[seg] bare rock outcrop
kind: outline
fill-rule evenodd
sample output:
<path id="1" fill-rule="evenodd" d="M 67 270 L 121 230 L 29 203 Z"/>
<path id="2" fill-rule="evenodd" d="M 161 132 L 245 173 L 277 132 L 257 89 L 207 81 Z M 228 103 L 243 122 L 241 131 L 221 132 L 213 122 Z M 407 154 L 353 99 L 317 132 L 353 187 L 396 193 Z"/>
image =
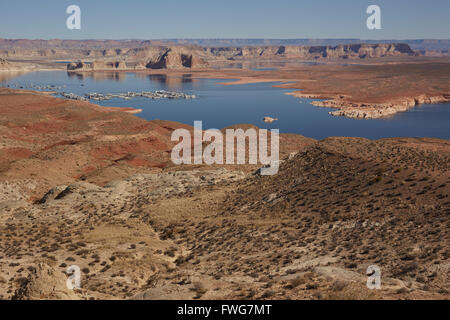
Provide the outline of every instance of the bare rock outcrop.
<path id="1" fill-rule="evenodd" d="M 415 106 L 422 104 L 429 104 L 446 103 L 450 102 L 450 96 L 446 95 L 428 96 L 423 94 L 413 98 L 406 98 L 399 99 L 386 103 L 374 103 L 352 102 L 338 97 L 330 100 L 314 101 L 310 104 L 321 107 L 335 108 L 339 110 L 329 112 L 330 115 L 337 116 L 343 116 L 358 119 L 371 119 L 388 117 L 400 112 L 406 111 Z"/>

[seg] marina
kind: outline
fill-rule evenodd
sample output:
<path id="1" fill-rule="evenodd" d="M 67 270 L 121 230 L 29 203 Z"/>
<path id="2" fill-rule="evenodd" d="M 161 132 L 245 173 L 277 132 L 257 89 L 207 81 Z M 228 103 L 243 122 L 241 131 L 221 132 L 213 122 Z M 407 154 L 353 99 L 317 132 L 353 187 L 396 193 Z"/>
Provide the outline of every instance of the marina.
<path id="1" fill-rule="evenodd" d="M 139 97 L 151 99 L 196 99 L 197 95 L 167 90 L 145 91 L 141 91 L 137 92 L 133 91 L 128 91 L 124 93 L 104 93 L 90 92 L 83 95 L 70 92 L 60 91 L 56 91 L 68 87 L 65 85 L 58 86 L 53 84 L 47 85 L 37 85 L 33 83 L 28 84 L 9 84 L 1 87 L 24 89 L 31 89 L 41 91 L 55 91 L 55 95 L 68 99 L 82 101 L 103 101 L 110 100 L 115 98 L 128 100 L 130 99 Z M 79 86 L 84 87 L 84 83 Z"/>
<path id="2" fill-rule="evenodd" d="M 134 92 L 130 92 L 115 94 L 110 93 L 108 94 L 103 94 L 94 92 L 85 94 L 85 98 L 89 100 L 94 100 L 99 101 L 110 100 L 114 98 L 118 98 L 128 100 L 137 97 L 142 97 L 152 99 L 195 99 L 196 95 L 179 92 L 162 90 L 158 90 L 153 92 L 148 91 Z"/>

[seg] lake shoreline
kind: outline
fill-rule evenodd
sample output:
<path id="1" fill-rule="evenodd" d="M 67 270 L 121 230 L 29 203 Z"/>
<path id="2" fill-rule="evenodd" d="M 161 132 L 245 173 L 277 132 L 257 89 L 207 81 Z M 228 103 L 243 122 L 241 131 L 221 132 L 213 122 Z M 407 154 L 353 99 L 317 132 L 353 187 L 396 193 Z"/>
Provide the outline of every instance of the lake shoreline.
<path id="1" fill-rule="evenodd" d="M 145 70 L 105 70 L 93 71 L 87 70 L 77 71 L 71 69 L 70 73 L 117 72 L 149 74 L 161 74 L 173 76 L 188 74 L 195 78 L 232 80 L 234 81 L 218 83 L 225 86 L 259 83 L 277 82 L 274 87 L 295 89 L 296 91 L 287 94 L 300 98 L 322 99 L 322 101 L 312 101 L 311 104 L 318 107 L 326 107 L 338 110 L 330 112 L 330 116 L 341 116 L 356 119 L 375 119 L 389 117 L 399 112 L 406 111 L 415 106 L 425 104 L 450 103 L 450 88 L 447 84 L 446 89 L 439 92 L 434 92 L 426 87 L 413 90 L 409 92 L 394 94 L 385 92 L 386 88 L 382 84 L 379 88 L 375 87 L 371 91 L 379 91 L 371 97 L 364 97 L 356 91 L 348 94 L 349 89 L 354 90 L 355 82 L 360 81 L 361 75 L 354 71 L 362 66 L 352 66 L 329 65 L 325 66 L 305 66 L 296 73 L 296 69 L 288 70 L 281 68 L 274 70 L 265 70 L 261 71 L 240 69 L 224 69 L 220 70 L 210 69 L 167 69 Z M 336 80 L 334 85 L 323 91 L 319 80 L 303 78 L 299 75 L 305 71 L 312 72 L 318 71 L 319 75 L 334 69 L 347 78 L 352 75 L 356 77 L 342 90 L 335 89 L 340 84 Z M 386 65 L 370 65 L 370 68 L 385 70 Z M 421 68 L 427 68 L 425 63 Z M 445 68 L 450 69 L 447 63 Z M 404 70 L 405 74 L 409 72 Z"/>
<path id="2" fill-rule="evenodd" d="M 439 105 L 435 108 L 408 108 L 414 112 L 398 112 L 388 117 L 371 119 L 367 118 L 334 117 L 329 114 L 337 111 L 328 105 L 318 108 L 314 99 L 327 98 L 325 94 L 309 94 L 294 88 L 300 85 L 288 77 L 277 79 L 266 76 L 239 78 L 235 71 L 227 70 L 225 77 L 219 73 L 187 73 L 179 71 L 161 72 L 94 72 L 78 74 L 63 72 L 59 73 L 47 72 L 39 72 L 21 75 L 17 80 L 3 82 L 12 88 L 43 88 L 55 95 L 55 91 L 81 97 L 98 92 L 99 96 L 108 95 L 115 97 L 124 92 L 175 91 L 197 96 L 199 98 L 184 102 L 177 99 L 165 99 L 159 100 L 135 98 L 125 99 L 114 98 L 100 101 L 89 101 L 110 111 L 123 111 L 137 115 L 145 120 L 162 119 L 175 121 L 190 125 L 196 120 L 203 120 L 205 127 L 221 128 L 240 123 L 246 123 L 265 128 L 278 128 L 280 132 L 299 134 L 321 139 L 331 136 L 361 137 L 375 139 L 404 136 L 429 137 L 448 139 L 448 135 L 444 128 L 449 114 L 445 105 Z M 300 83 L 303 86 L 314 83 L 311 79 Z M 269 123 L 263 119 L 278 119 Z M 250 72 L 255 75 L 261 72 Z"/>
<path id="3" fill-rule="evenodd" d="M 332 116 L 339 116 L 356 119 L 371 119 L 386 118 L 414 107 L 423 104 L 450 103 L 450 85 L 446 84 L 445 72 L 450 72 L 450 63 L 437 59 L 436 61 L 409 63 L 400 61 L 394 64 L 341 65 L 337 64 L 313 65 L 302 65 L 262 70 L 227 68 L 217 69 L 206 67 L 201 68 L 149 69 L 144 70 L 129 68 L 113 70 L 65 70 L 71 74 L 110 73 L 163 74 L 169 76 L 180 76 L 184 74 L 189 74 L 194 78 L 234 80 L 229 82 L 218 83 L 226 86 L 259 83 L 276 82 L 275 87 L 287 88 L 295 90 L 287 94 L 300 98 L 322 99 L 311 101 L 311 105 L 336 109 L 328 113 Z M 27 72 L 51 70 L 50 66 L 34 64 L 32 69 L 21 70 Z M 441 71 L 442 76 L 437 76 L 430 80 L 428 69 L 434 69 Z M 388 87 L 384 82 L 379 80 L 387 77 Z M 61 71 L 62 69 L 54 67 L 53 71 Z M 392 69 L 399 70 L 393 74 Z M 410 79 L 412 74 L 416 79 Z M 272 66 L 268 61 L 267 66 Z M 363 87 L 359 91 L 358 86 Z"/>

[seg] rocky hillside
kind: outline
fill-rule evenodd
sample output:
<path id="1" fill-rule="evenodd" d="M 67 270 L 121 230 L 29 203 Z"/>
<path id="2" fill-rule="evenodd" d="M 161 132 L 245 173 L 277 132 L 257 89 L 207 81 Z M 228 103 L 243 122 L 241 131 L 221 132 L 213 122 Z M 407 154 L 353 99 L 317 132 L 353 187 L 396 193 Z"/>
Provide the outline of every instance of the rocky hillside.
<path id="1" fill-rule="evenodd" d="M 163 200 L 151 204 L 143 209 L 154 213 L 148 215 L 152 225 L 163 237 L 187 246 L 189 253 L 177 257 L 177 270 L 181 271 L 163 283 L 179 283 L 178 288 L 193 287 L 197 294 L 206 298 L 218 297 L 251 299 L 274 298 L 356 299 L 369 298 L 415 298 L 448 297 L 449 252 L 445 245 L 450 204 L 448 167 L 450 148 L 448 141 L 433 139 L 386 139 L 375 141 L 357 138 L 329 138 L 302 149 L 296 156 L 284 162 L 278 175 L 269 177 L 251 176 L 239 183 L 206 188 L 177 199 Z M 367 269 L 368 265 L 378 265 L 382 273 L 382 290 L 373 292 L 365 287 Z M 139 296 L 153 298 L 164 289 L 161 284 Z M 176 203 L 181 209 L 174 209 Z"/>
<path id="2" fill-rule="evenodd" d="M 5 201 L 1 203 L 0 245 L 1 255 L 0 294 L 2 298 L 31 299 L 45 298 L 102 299 L 117 298 L 156 299 L 353 299 L 448 298 L 448 279 L 449 253 L 445 243 L 448 231 L 449 201 L 449 182 L 448 167 L 450 147 L 447 141 L 435 139 L 389 139 L 374 141 L 356 138 L 329 138 L 300 149 L 297 154 L 284 162 L 278 175 L 267 177 L 222 169 L 194 170 L 133 175 L 100 186 L 82 181 L 53 187 L 36 203 Z M 48 277 L 52 274 L 64 274 L 69 265 L 78 265 L 82 271 L 82 288 L 73 292 L 64 287 L 65 277 Z M 366 270 L 369 265 L 379 265 L 382 276 L 382 290 L 368 290 Z"/>

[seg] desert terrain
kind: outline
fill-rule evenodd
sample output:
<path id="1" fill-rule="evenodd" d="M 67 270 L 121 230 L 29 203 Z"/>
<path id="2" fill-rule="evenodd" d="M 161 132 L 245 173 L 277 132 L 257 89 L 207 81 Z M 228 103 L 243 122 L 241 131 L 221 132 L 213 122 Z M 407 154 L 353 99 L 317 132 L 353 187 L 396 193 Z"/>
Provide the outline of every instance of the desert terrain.
<path id="1" fill-rule="evenodd" d="M 258 165 L 174 165 L 169 157 L 175 142 L 171 141 L 171 133 L 178 128 L 193 130 L 190 126 L 170 121 L 147 121 L 137 117 L 131 101 L 129 108 L 105 108 L 87 102 L 59 99 L 43 92 L 0 88 L 0 299 L 449 299 L 449 277 L 450 141 L 430 138 L 395 138 L 376 140 L 332 136 L 321 141 L 295 134 L 280 134 L 280 172 L 273 176 L 260 176 Z M 0 41 L 1 77 L 8 79 L 9 73 L 48 69 L 61 70 L 80 75 L 102 71 L 181 74 L 188 72 L 198 78 L 235 79 L 229 85 L 256 82 L 277 82 L 277 86 L 292 89 L 291 95 L 316 99 L 314 105 L 334 108 L 330 115 L 364 119 L 386 117 L 420 104 L 450 102 L 450 62 L 439 42 L 430 55 L 400 43 L 324 44 L 314 45 L 271 44 L 254 46 L 208 46 L 201 43 L 102 42 L 101 47 L 96 41 L 18 41 Z M 369 290 L 366 285 L 367 267 L 376 264 L 381 270 L 381 290 Z M 66 287 L 67 267 L 78 265 L 82 272 L 81 289 L 71 290 Z M 249 65 L 260 63 L 271 70 L 253 70 Z M 243 64 L 242 68 L 227 67 L 229 63 Z M 232 127 L 249 128 L 247 124 L 237 124 Z"/>
<path id="2" fill-rule="evenodd" d="M 170 133 L 176 128 L 188 126 L 168 121 L 146 121 L 119 110 L 105 109 L 88 103 L 57 99 L 42 93 L 7 89 L 1 89 L 0 96 L 1 153 L 0 294 L 2 299 L 281 299 L 448 299 L 448 261 L 449 169 L 450 144 L 448 140 L 408 138 L 385 139 L 374 141 L 358 138 L 330 138 L 320 141 L 296 135 L 280 135 L 282 166 L 276 176 L 259 176 L 256 166 L 173 166 L 170 161 Z M 366 289 L 366 267 L 373 264 L 379 265 L 382 271 L 383 290 Z M 66 268 L 74 263 L 82 269 L 82 288 L 74 291 L 66 288 Z"/>

